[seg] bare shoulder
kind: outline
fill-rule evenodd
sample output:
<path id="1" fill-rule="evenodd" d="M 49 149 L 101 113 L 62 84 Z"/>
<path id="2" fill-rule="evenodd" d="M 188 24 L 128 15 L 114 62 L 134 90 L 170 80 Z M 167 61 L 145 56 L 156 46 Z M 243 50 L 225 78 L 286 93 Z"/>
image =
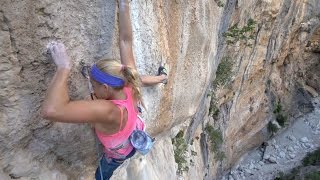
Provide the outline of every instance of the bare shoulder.
<path id="1" fill-rule="evenodd" d="M 58 111 L 55 111 L 49 115 L 46 119 L 47 119 L 60 122 L 73 123 L 112 123 L 116 120 L 116 116 L 119 116 L 119 111 L 116 105 L 114 104 L 110 101 L 104 100 L 97 100 L 91 101 L 85 100 L 82 100 L 78 101 L 72 101 L 70 102 Z"/>
<path id="2" fill-rule="evenodd" d="M 97 121 L 101 123 L 109 123 L 116 122 L 118 117 L 120 116 L 120 111 L 118 107 L 113 103 L 111 101 L 105 100 L 94 100 L 92 105 L 95 106 L 96 111 L 98 116 Z"/>

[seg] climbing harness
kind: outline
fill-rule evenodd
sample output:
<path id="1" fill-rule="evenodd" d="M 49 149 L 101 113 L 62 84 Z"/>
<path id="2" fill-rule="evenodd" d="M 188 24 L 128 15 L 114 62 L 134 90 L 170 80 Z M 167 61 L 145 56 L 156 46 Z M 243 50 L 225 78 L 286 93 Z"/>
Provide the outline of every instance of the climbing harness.
<path id="1" fill-rule="evenodd" d="M 129 145 L 130 142 L 131 144 L 140 154 L 145 155 L 149 152 L 153 146 L 155 139 L 156 138 L 151 137 L 145 130 L 145 126 L 141 131 L 137 126 L 136 128 L 131 134 L 129 137 L 129 139 L 120 144 L 113 148 L 106 148 L 106 150 L 112 154 L 116 155 L 119 159 L 121 159 L 127 157 L 117 152 L 117 150 L 121 149 Z M 138 118 L 143 122 L 144 122 L 142 118 L 138 114 Z"/>

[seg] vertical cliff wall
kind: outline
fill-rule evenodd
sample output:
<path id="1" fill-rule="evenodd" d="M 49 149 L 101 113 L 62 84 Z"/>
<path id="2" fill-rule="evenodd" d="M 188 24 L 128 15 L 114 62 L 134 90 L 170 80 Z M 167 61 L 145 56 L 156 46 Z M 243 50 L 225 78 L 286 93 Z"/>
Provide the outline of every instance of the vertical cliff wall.
<path id="1" fill-rule="evenodd" d="M 218 87 L 214 93 L 220 112 L 214 124 L 222 129 L 224 136 L 224 147 L 227 157 L 222 164 L 222 169 L 226 169 L 233 164 L 245 153 L 254 147 L 260 146 L 264 140 L 268 139 L 272 133 L 267 127 L 269 122 L 281 124 L 281 120 L 285 121 L 280 129 L 285 128 L 297 117 L 314 110 L 310 99 L 319 95 L 319 56 L 318 52 L 319 42 L 319 1 L 285 1 L 228 1 L 236 4 L 230 20 L 230 24 L 225 36 L 225 48 L 222 57 L 231 61 L 233 65 L 229 81 L 225 83 L 223 87 Z M 251 20 L 255 21 L 253 30 L 249 30 Z"/>
<path id="2" fill-rule="evenodd" d="M 10 1 L 4 0 L 0 2 L 1 51 L 1 129 L 0 146 L 1 162 L 1 179 L 19 178 L 26 179 L 36 178 L 41 179 L 70 179 L 83 178 L 92 179 L 96 164 L 96 148 L 93 135 L 88 125 L 53 123 L 39 118 L 39 108 L 49 82 L 54 72 L 54 66 L 46 56 L 46 44 L 52 40 L 59 40 L 64 42 L 74 63 L 70 80 L 70 92 L 73 99 L 82 99 L 87 93 L 85 80 L 81 76 L 79 72 L 79 62 L 92 63 L 104 57 L 119 58 L 117 18 L 117 5 L 115 1 L 33 1 L 29 0 L 21 1 Z M 144 89 L 144 98 L 148 111 L 144 113 L 150 132 L 159 139 L 153 153 L 148 157 L 147 166 L 136 164 L 138 170 L 132 169 L 133 176 L 148 178 L 152 175 L 161 179 L 164 174 L 168 177 L 174 177 L 176 173 L 171 142 L 168 136 L 172 127 L 190 119 L 196 111 L 208 85 L 215 63 L 213 59 L 216 47 L 216 37 L 220 14 L 218 6 L 213 2 L 205 0 L 203 1 L 135 1 L 131 3 L 131 13 L 134 35 L 134 50 L 139 72 L 143 74 L 155 74 L 160 63 L 167 63 L 170 68 L 170 77 L 167 85 Z"/>
<path id="3" fill-rule="evenodd" d="M 248 1 L 237 0 L 217 1 L 202 0 L 196 1 L 169 0 L 151 1 L 136 1 L 130 2 L 134 39 L 134 50 L 139 72 L 143 74 L 155 74 L 161 62 L 169 65 L 169 84 L 143 89 L 144 98 L 147 109 L 144 113 L 149 132 L 157 138 L 155 147 L 150 154 L 144 157 L 136 156 L 129 162 L 125 163 L 115 174 L 114 179 L 177 179 L 182 177 L 186 179 L 213 179 L 236 162 L 248 150 L 260 144 L 269 137 L 266 126 L 268 122 L 275 119 L 274 108 L 280 102 L 286 115 L 291 118 L 312 111 L 312 105 L 309 100 L 311 95 L 315 96 L 320 92 L 319 73 L 319 13 L 320 5 L 317 0 L 277 1 L 270 0 Z M 97 158 L 94 137 L 88 125 L 53 123 L 39 118 L 39 108 L 46 89 L 54 72 L 54 66 L 46 56 L 46 44 L 52 40 L 60 40 L 65 43 L 74 63 L 70 80 L 70 93 L 73 99 L 82 99 L 87 93 L 86 84 L 79 71 L 81 61 L 92 63 L 104 57 L 119 58 L 117 18 L 117 5 L 115 1 L 47 1 L 28 0 L 18 1 L 1 0 L 0 5 L 0 77 L 1 81 L 0 102 L 0 179 L 93 179 Z M 184 136 L 188 143 L 188 151 L 185 155 L 189 170 L 178 176 L 176 172 L 179 168 L 175 162 L 174 153 L 176 149 L 171 140 L 181 129 L 185 131 Z M 226 157 L 216 161 L 217 153 L 212 152 L 210 140 L 206 131 L 207 123 L 220 130 L 223 138 L 220 149 Z M 214 78 L 218 64 L 230 59 L 232 72 L 223 85 L 215 86 Z M 255 22 L 243 38 L 237 32 L 247 26 L 251 19 Z M 218 113 L 209 115 L 214 103 Z"/>
<path id="4" fill-rule="evenodd" d="M 226 46 L 224 57 L 230 58 L 233 62 L 233 76 L 228 87 L 219 89 L 216 93 L 219 101 L 222 112 L 227 116 L 221 117 L 224 123 L 226 146 L 230 156 L 230 162 L 238 158 L 242 153 L 260 143 L 267 137 L 264 126 L 271 120 L 275 118 L 274 110 L 279 102 L 283 109 L 283 113 L 288 116 L 288 121 L 293 118 L 306 113 L 312 111 L 313 107 L 310 101 L 311 94 L 309 90 L 319 92 L 318 84 L 320 80 L 316 80 L 319 75 L 319 54 L 307 47 L 319 42 L 315 38 L 319 30 L 319 1 L 238 1 L 230 23 L 230 27 L 236 24 L 239 29 L 247 26 L 249 19 L 253 19 L 256 23 L 255 29 L 252 32 L 253 38 L 246 37 Z M 307 76 L 312 73 L 311 77 Z"/>

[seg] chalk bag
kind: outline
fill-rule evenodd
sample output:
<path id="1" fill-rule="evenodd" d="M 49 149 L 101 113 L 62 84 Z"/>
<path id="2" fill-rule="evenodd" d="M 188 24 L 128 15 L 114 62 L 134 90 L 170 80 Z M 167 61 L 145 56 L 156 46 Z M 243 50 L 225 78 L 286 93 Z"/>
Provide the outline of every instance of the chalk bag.
<path id="1" fill-rule="evenodd" d="M 130 136 L 130 141 L 133 146 L 140 154 L 145 155 L 150 151 L 154 143 L 154 138 L 153 138 L 146 133 L 145 131 L 139 130 L 134 130 Z"/>

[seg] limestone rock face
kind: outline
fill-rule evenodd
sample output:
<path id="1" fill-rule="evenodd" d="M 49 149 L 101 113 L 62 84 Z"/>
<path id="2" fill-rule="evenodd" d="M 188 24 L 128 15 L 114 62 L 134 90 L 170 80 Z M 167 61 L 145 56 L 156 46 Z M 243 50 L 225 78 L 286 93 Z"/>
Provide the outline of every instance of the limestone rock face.
<path id="1" fill-rule="evenodd" d="M 1 108 L 0 147 L 0 169 L 1 179 L 19 178 L 30 179 L 74 179 L 79 178 L 92 179 L 95 171 L 97 156 L 93 133 L 88 125 L 54 123 L 39 118 L 39 109 L 49 83 L 55 70 L 52 62 L 46 57 L 46 45 L 53 40 L 59 40 L 64 42 L 73 61 L 73 67 L 70 79 L 70 92 L 72 99 L 81 99 L 88 93 L 85 80 L 79 72 L 79 62 L 92 63 L 102 58 L 119 58 L 117 15 L 118 10 L 116 1 L 77 1 L 73 0 L 63 1 L 17 1 L 1 0 L 0 5 L 0 50 L 1 56 L 0 75 L 1 81 L 0 104 Z M 160 63 L 166 63 L 170 68 L 170 78 L 167 85 L 161 85 L 143 90 L 145 103 L 148 110 L 144 115 L 148 125 L 148 131 L 155 136 L 159 136 L 159 144 L 164 144 L 150 155 L 149 168 L 145 169 L 145 179 L 152 175 L 162 179 L 164 171 L 167 177 L 174 177 L 176 172 L 172 148 L 167 149 L 165 144 L 171 145 L 171 140 L 166 140 L 172 127 L 191 118 L 196 111 L 208 85 L 213 67 L 220 12 L 214 3 L 206 0 L 193 2 L 173 1 L 135 1 L 131 3 L 131 13 L 134 37 L 134 50 L 139 72 L 143 74 L 156 74 Z M 160 161 L 164 163 L 160 172 Z"/>
<path id="2" fill-rule="evenodd" d="M 280 102 L 282 109 L 282 115 L 286 116 L 288 121 L 313 110 L 310 93 L 313 90 L 315 96 L 319 91 L 319 55 L 315 47 L 319 38 L 318 33 L 320 24 L 319 17 L 319 13 L 316 9 L 320 8 L 320 2 L 314 1 L 238 1 L 230 21 L 230 26 L 238 23 L 238 27 L 243 27 L 248 23 L 249 17 L 257 23 L 253 32 L 254 37 L 251 41 L 249 38 L 240 40 L 231 45 L 226 45 L 224 57 L 232 59 L 234 66 L 234 73 L 231 81 L 228 86 L 217 91 L 217 98 L 220 104 L 221 111 L 227 115 L 220 118 L 224 131 L 225 148 L 228 157 L 224 166 L 235 163 L 238 158 L 248 150 L 261 144 L 265 139 L 269 137 L 266 126 L 269 121 L 276 118 L 274 111 Z M 305 85 L 311 85 L 309 92 Z M 311 46 L 312 43 L 313 49 L 306 48 Z"/>
<path id="3" fill-rule="evenodd" d="M 309 95 L 316 96 L 320 93 L 319 46 L 320 23 L 319 16 L 320 2 L 315 0 L 277 1 L 273 0 L 249 1 L 238 0 L 214 1 L 205 0 L 189 1 L 175 0 L 153 1 L 143 1 L 137 0 L 130 3 L 134 40 L 134 49 L 135 57 L 140 74 L 155 74 L 159 65 L 165 62 L 169 67 L 169 77 L 168 84 L 143 89 L 145 103 L 147 110 L 143 114 L 150 133 L 158 139 L 151 153 L 144 157 L 137 155 L 115 172 L 113 179 L 214 179 L 235 163 L 246 151 L 260 144 L 269 137 L 266 126 L 269 121 L 275 118 L 274 109 L 277 103 L 281 103 L 283 111 L 288 117 L 296 117 L 313 110 Z M 46 45 L 54 39 L 64 42 L 73 61 L 73 66 L 69 86 L 72 99 L 82 99 L 88 92 L 85 80 L 79 72 L 81 61 L 91 64 L 102 58 L 119 58 L 117 15 L 118 10 L 116 1 L 83 1 L 69 0 L 65 1 L 33 0 L 15 1 L 1 0 L 0 5 L 0 134 L 0 179 L 93 179 L 97 160 L 97 156 L 94 135 L 88 125 L 53 123 L 40 118 L 39 109 L 49 83 L 55 71 L 53 64 L 46 56 Z M 232 76 L 226 85 L 215 88 L 213 93 L 220 113 L 213 118 L 208 116 L 211 86 L 219 63 L 224 57 L 233 61 Z M 174 158 L 175 148 L 170 141 L 180 129 L 184 129 L 189 151 L 185 153 L 189 169 L 181 175 L 176 174 L 178 167 Z M 226 154 L 222 163 L 215 160 L 204 132 L 207 122 L 222 131 L 223 139 L 222 150 Z M 256 23 L 249 39 L 243 38 L 230 44 L 226 44 L 226 37 L 222 35 L 232 26 L 244 27 L 251 17 Z M 197 153 L 191 156 L 192 151 Z"/>

